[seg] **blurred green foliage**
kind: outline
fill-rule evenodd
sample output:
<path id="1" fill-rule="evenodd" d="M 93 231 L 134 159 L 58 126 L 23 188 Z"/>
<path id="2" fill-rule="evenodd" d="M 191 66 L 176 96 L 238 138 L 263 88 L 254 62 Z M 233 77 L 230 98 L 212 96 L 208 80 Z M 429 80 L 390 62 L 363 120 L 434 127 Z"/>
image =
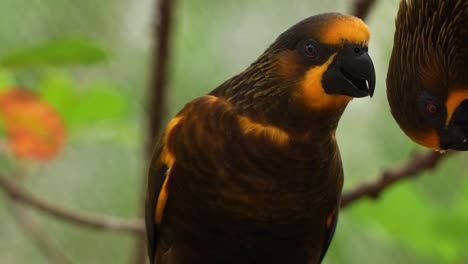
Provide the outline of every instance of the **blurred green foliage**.
<path id="1" fill-rule="evenodd" d="M 18 162 L 7 155 L 0 154 L 0 172 L 14 174 L 19 166 L 28 176 L 26 183 L 28 189 L 50 201 L 78 210 L 130 217 L 138 215 L 145 164 L 144 147 L 147 84 L 150 64 L 152 19 L 155 15 L 154 1 L 106 0 L 99 1 L 87 0 L 74 1 L 58 0 L 5 0 L 0 2 L 0 90 L 17 87 L 33 90 L 56 109 L 65 120 L 68 137 L 65 150 L 55 160 L 42 164 Z M 459 154 L 452 157 L 434 172 L 422 174 L 420 178 L 404 182 L 386 192 L 376 201 L 363 200 L 342 211 L 337 231 L 325 263 L 422 263 L 468 264 L 468 167 L 466 154 Z M 177 5 L 172 50 L 167 120 L 188 101 L 209 91 L 247 66 L 269 45 L 278 34 L 305 17 L 322 12 L 349 10 L 348 1 L 335 0 L 331 1 L 304 0 L 278 1 L 263 0 L 253 1 L 178 0 Z M 385 78 L 393 37 L 393 23 L 398 1 L 379 1 L 368 20 L 372 32 L 371 53 L 376 67 L 378 80 L 376 94 L 372 100 L 364 99 L 352 101 L 342 119 L 337 136 L 345 165 L 346 189 L 376 176 L 384 168 L 403 161 L 419 148 L 403 134 L 391 117 L 385 97 Z M 35 213 L 46 231 L 74 263 L 130 263 L 133 239 L 129 236 L 91 230 Z M 49 259 L 35 245 L 16 223 L 10 212 L 9 201 L 0 194 L 0 237 L 0 263 L 50 263 Z"/>
<path id="2" fill-rule="evenodd" d="M 11 51 L 4 57 L 0 59 L 0 67 L 16 69 L 38 67 L 64 66 L 89 64 L 101 62 L 109 57 L 108 56 L 105 50 L 84 39 L 76 38 L 68 38 L 44 43 L 34 47 L 26 48 L 23 47 L 18 50 Z"/>
<path id="3" fill-rule="evenodd" d="M 55 107 L 62 115 L 70 131 L 74 131 L 77 127 L 92 126 L 97 122 L 110 119 L 124 117 L 127 109 L 127 100 L 123 94 L 110 84 L 103 82 L 92 83 L 86 86 L 81 90 L 76 87 L 78 86 L 72 78 L 63 73 L 55 72 L 47 72 L 41 79 L 38 84 L 38 92 L 41 97 Z"/>

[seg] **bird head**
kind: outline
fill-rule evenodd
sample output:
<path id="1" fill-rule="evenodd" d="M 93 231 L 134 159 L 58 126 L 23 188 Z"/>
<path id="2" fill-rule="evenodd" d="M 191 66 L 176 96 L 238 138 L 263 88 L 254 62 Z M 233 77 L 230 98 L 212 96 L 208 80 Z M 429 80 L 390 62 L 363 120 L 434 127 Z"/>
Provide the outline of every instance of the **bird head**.
<path id="1" fill-rule="evenodd" d="M 352 16 L 335 13 L 328 13 L 310 17 L 296 24 L 280 35 L 262 55 L 247 69 L 239 75 L 223 84 L 227 91 L 226 96 L 233 102 L 238 102 L 245 109 L 249 109 L 252 115 L 259 115 L 263 113 L 270 113 L 280 119 L 290 119 L 295 112 L 299 116 L 293 120 L 306 119 L 302 114 L 307 113 L 318 117 L 318 112 L 331 112 L 338 110 L 340 116 L 350 99 L 357 97 L 373 96 L 375 87 L 375 72 L 373 64 L 368 52 L 368 45 L 370 34 L 368 27 L 361 19 Z"/>
<path id="2" fill-rule="evenodd" d="M 468 70 L 467 66 L 468 56 L 468 2 L 464 0 L 402 0 L 396 20 L 396 30 L 394 38 L 394 44 L 387 77 L 387 95 L 392 114 L 401 128 L 413 141 L 424 146 L 438 150 L 468 150 Z"/>
<path id="3" fill-rule="evenodd" d="M 356 17 L 333 13 L 329 13 L 312 17 L 300 22 L 281 35 L 271 47 L 273 53 L 277 54 L 276 58 L 280 75 L 285 79 L 292 80 L 300 85 L 292 88 L 296 88 L 295 95 L 303 98 L 306 105 L 312 108 L 326 108 L 335 107 L 347 102 L 354 97 L 372 96 L 375 88 L 375 73 L 373 64 L 368 52 L 368 45 L 370 34 L 369 30 L 363 21 Z"/>

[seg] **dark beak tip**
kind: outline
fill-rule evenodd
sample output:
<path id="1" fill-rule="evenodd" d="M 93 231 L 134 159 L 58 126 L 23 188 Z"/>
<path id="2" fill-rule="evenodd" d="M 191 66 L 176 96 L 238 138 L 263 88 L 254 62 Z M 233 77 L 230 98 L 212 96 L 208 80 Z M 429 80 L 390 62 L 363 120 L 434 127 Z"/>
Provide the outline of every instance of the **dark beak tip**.
<path id="1" fill-rule="evenodd" d="M 375 91 L 376 81 L 376 76 L 375 67 L 373 62 L 369 54 L 365 54 L 367 55 L 366 57 L 368 62 L 369 68 L 369 72 L 368 72 L 370 79 L 368 80 L 369 90 L 369 94 L 372 99 L 373 96 Z"/>
<path id="2" fill-rule="evenodd" d="M 372 98 L 374 94 L 375 90 L 375 83 L 374 83 L 370 85 L 369 90 L 369 96 Z"/>
<path id="3" fill-rule="evenodd" d="M 371 99 L 374 95 L 376 82 L 376 77 L 374 65 L 371 58 L 367 53 L 364 53 L 358 57 L 354 56 L 346 56 L 340 59 L 333 67 L 326 71 L 322 81 L 325 91 L 330 94 L 336 93 L 337 94 L 341 94 L 356 98 L 361 98 L 369 96 Z M 344 90 L 338 87 L 349 87 Z"/>

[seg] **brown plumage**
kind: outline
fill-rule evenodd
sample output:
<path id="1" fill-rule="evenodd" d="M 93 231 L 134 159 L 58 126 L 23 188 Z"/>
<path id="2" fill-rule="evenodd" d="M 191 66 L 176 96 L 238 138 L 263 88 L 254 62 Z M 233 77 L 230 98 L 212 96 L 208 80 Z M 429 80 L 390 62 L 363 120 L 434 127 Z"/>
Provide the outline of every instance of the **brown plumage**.
<path id="1" fill-rule="evenodd" d="M 468 150 L 468 0 L 402 0 L 400 4 L 399 10 L 396 20 L 396 30 L 394 38 L 394 45 L 389 67 L 387 79 L 387 94 L 393 116 L 406 134 L 413 140 L 418 143 L 433 149 L 445 149 Z"/>
<path id="2" fill-rule="evenodd" d="M 151 263 L 290 263 L 294 264 L 317 263 L 323 258 L 331 240 L 336 223 L 343 180 L 343 171 L 335 134 L 339 119 L 351 98 L 372 95 L 375 82 L 373 65 L 367 53 L 369 31 L 363 22 L 356 18 L 333 13 L 311 17 L 295 25 L 284 33 L 245 71 L 223 83 L 209 94 L 189 102 L 168 125 L 156 148 L 149 173 L 146 209 L 146 222 L 149 243 L 148 247 Z"/>

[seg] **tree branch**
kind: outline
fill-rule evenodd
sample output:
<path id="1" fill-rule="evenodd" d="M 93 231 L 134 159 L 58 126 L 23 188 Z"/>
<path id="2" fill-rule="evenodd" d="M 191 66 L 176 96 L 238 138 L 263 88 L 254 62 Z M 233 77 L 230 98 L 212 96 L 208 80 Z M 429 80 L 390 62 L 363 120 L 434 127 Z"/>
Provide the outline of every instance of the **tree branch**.
<path id="1" fill-rule="evenodd" d="M 159 0 L 158 5 L 158 16 L 159 20 L 156 29 L 155 47 L 153 55 L 153 61 L 154 65 L 152 74 L 153 78 L 149 91 L 149 123 L 148 148 L 149 155 L 153 151 L 154 141 L 158 135 L 159 135 L 165 111 L 165 98 L 167 87 L 170 56 L 170 35 L 172 27 L 173 6 L 175 5 L 175 0 Z"/>
<path id="2" fill-rule="evenodd" d="M 353 15 L 362 19 L 363 20 L 365 20 L 367 17 L 369 13 L 371 8 L 372 8 L 376 1 L 377 0 L 354 0 L 353 2 L 352 13 Z"/>
<path id="3" fill-rule="evenodd" d="M 144 228 L 142 220 L 125 220 L 118 218 L 104 215 L 92 214 L 74 211 L 57 205 L 52 204 L 35 196 L 27 191 L 19 185 L 6 177 L 0 175 L 0 185 L 12 199 L 53 216 L 60 219 L 91 228 L 102 230 L 131 233 L 136 234 L 144 234 Z"/>
<path id="4" fill-rule="evenodd" d="M 432 151 L 428 151 L 423 153 L 417 153 L 411 158 L 403 164 L 399 166 L 385 170 L 380 177 L 375 180 L 359 185 L 353 190 L 347 192 L 342 195 L 341 207 L 344 208 L 357 200 L 366 197 L 376 199 L 384 190 L 398 182 L 403 180 L 412 178 L 419 175 L 424 171 L 436 168 L 440 161 L 441 161 L 451 153 L 443 154 Z"/>

